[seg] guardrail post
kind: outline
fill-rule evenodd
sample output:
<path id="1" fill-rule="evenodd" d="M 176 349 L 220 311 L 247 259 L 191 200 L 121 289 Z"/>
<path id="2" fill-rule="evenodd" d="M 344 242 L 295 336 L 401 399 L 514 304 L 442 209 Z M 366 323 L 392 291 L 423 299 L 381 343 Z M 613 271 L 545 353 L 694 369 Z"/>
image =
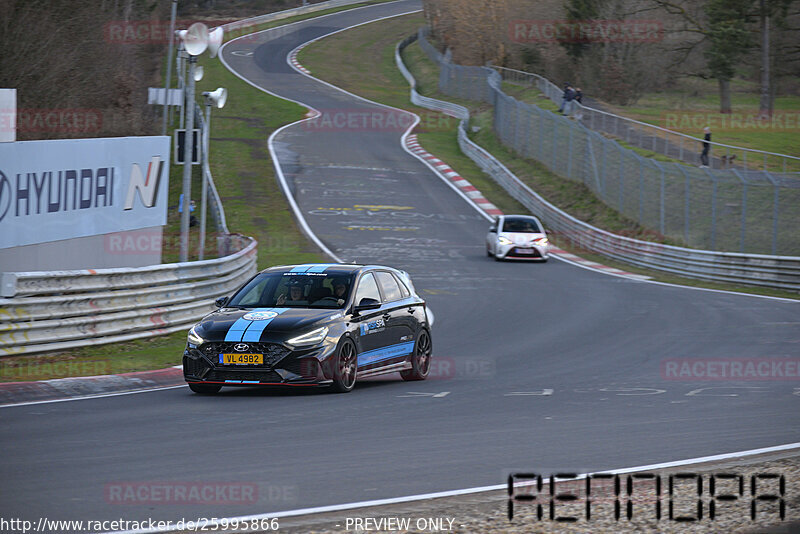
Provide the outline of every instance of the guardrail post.
<path id="1" fill-rule="evenodd" d="M 17 278 L 17 274 L 12 272 L 10 273 L 0 273 L 0 296 L 8 298 L 16 296 Z"/>

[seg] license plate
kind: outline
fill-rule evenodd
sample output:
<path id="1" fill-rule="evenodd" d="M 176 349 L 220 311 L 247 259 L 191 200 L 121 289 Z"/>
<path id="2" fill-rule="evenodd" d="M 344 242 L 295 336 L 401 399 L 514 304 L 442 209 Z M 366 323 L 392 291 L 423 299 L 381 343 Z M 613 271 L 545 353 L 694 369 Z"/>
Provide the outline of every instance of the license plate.
<path id="1" fill-rule="evenodd" d="M 516 251 L 517 253 L 522 254 L 533 254 L 533 250 L 528 248 L 517 248 Z"/>
<path id="2" fill-rule="evenodd" d="M 248 354 L 244 353 L 228 354 L 220 354 L 220 363 L 224 364 L 247 365 L 254 365 L 263 364 L 263 354 Z"/>

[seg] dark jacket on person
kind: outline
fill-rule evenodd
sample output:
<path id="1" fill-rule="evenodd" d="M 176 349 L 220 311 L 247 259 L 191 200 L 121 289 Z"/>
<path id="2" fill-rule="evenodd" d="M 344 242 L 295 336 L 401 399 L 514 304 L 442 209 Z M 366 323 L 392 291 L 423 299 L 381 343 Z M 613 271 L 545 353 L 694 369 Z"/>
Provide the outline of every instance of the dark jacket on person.
<path id="1" fill-rule="evenodd" d="M 703 146 L 703 150 L 704 152 L 708 152 L 710 148 L 711 134 L 711 132 L 704 134 L 703 140 L 704 138 Z"/>

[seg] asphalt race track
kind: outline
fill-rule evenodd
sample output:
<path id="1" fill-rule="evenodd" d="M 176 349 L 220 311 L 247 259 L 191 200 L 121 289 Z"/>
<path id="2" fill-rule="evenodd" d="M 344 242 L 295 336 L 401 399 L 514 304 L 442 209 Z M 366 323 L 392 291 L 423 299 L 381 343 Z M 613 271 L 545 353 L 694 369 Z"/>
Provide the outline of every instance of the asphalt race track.
<path id="1" fill-rule="evenodd" d="M 555 260 L 542 264 L 495 262 L 485 256 L 486 219 L 401 146 L 402 128 L 332 130 L 303 123 L 285 129 L 274 139 L 281 166 L 300 209 L 313 231 L 338 257 L 363 263 L 384 263 L 408 270 L 435 312 L 433 378 L 408 384 L 397 377 L 360 383 L 352 394 L 336 395 L 319 391 L 225 390 L 217 397 L 200 397 L 183 388 L 103 398 L 1 409 L 0 517 L 77 519 L 229 517 L 504 483 L 508 471 L 586 471 L 621 468 L 800 442 L 800 383 L 795 380 L 704 381 L 671 379 L 662 372 L 669 359 L 784 358 L 800 354 L 800 303 L 653 284 L 601 274 Z M 419 1 L 401 1 L 341 13 L 231 42 L 222 50 L 225 61 L 241 76 L 267 90 L 324 111 L 377 112 L 383 110 L 296 73 L 286 62 L 287 53 L 303 42 L 355 24 L 420 8 Z M 138 483 L 176 485 L 190 482 L 253 485 L 258 491 L 247 502 L 190 504 L 154 498 L 121 503 L 115 491 Z"/>

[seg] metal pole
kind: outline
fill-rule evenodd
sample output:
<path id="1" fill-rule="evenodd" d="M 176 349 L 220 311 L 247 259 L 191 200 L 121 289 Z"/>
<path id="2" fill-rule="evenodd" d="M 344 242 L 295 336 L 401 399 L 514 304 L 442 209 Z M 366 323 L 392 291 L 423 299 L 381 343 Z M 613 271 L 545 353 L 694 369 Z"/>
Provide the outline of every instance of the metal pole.
<path id="1" fill-rule="evenodd" d="M 180 250 L 179 262 L 188 262 L 189 238 L 190 208 L 193 143 L 194 113 L 193 111 L 195 83 L 194 79 L 195 65 L 197 60 L 196 56 L 189 56 L 189 71 L 188 75 L 185 108 L 192 105 L 192 109 L 186 110 L 186 133 L 184 145 L 184 166 L 182 190 L 183 192 L 183 201 L 181 217 Z"/>
<path id="2" fill-rule="evenodd" d="M 779 206 L 779 188 L 777 184 L 778 183 L 774 183 L 774 197 L 773 214 L 772 251 L 772 255 L 777 255 L 777 236 L 778 228 Z"/>
<path id="3" fill-rule="evenodd" d="M 175 23 L 177 8 L 177 0 L 172 0 L 171 21 L 169 37 L 167 72 L 165 87 L 165 104 L 163 109 L 162 128 L 162 135 L 166 135 L 168 110 L 170 107 L 168 104 L 168 95 L 171 84 L 171 80 L 174 39 Z"/>
<path id="4" fill-rule="evenodd" d="M 209 172 L 209 162 L 210 128 L 211 106 L 210 99 L 206 98 L 206 118 L 204 126 L 203 139 L 203 163 L 201 183 L 202 183 L 201 198 L 201 211 L 198 260 L 203 260 L 206 236 L 207 191 L 208 189 L 207 175 Z"/>
<path id="5" fill-rule="evenodd" d="M 747 203 L 748 185 L 745 181 L 743 184 L 742 199 L 741 223 L 740 232 L 740 252 L 744 253 L 745 251 L 746 222 L 747 216 Z"/>
<path id="6" fill-rule="evenodd" d="M 664 207 L 665 185 L 665 172 L 662 166 L 661 169 L 660 192 L 660 213 L 659 218 L 660 232 L 662 236 L 665 235 Z"/>
<path id="7" fill-rule="evenodd" d="M 187 82 L 185 72 L 187 54 L 183 48 L 183 44 L 181 41 L 181 48 L 179 49 L 180 63 L 180 75 L 183 82 L 181 87 L 184 91 L 180 114 L 180 127 L 181 129 L 185 128 L 186 109 L 188 100 L 187 91 Z"/>
<path id="8" fill-rule="evenodd" d="M 572 178 L 572 158 L 573 136 L 573 132 L 574 124 L 570 122 L 569 126 L 568 139 L 568 146 L 567 163 L 567 167 L 566 174 L 568 178 Z"/>
<path id="9" fill-rule="evenodd" d="M 689 175 L 686 171 L 682 169 L 684 173 L 685 177 L 685 195 L 684 218 L 684 235 L 685 243 L 688 247 L 690 245 L 689 241 L 690 217 L 690 179 Z"/>
<path id="10" fill-rule="evenodd" d="M 711 224 L 711 250 L 714 251 L 716 250 L 716 213 L 717 191 L 717 182 L 713 174 L 709 173 L 712 181 L 712 189 Z"/>
<path id="11" fill-rule="evenodd" d="M 639 207 L 638 212 L 639 224 L 644 225 L 643 220 L 644 187 L 643 159 L 639 157 Z"/>

